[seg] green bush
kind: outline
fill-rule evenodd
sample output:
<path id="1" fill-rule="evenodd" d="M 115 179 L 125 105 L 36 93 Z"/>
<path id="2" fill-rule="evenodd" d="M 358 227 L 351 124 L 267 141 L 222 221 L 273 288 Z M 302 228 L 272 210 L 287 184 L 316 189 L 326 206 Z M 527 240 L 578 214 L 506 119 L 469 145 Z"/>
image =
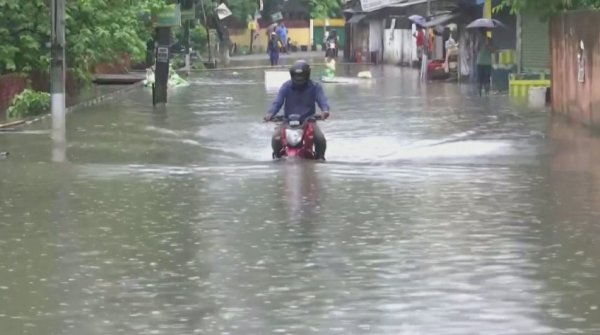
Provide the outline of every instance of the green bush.
<path id="1" fill-rule="evenodd" d="M 11 105 L 7 110 L 8 118 L 13 119 L 20 119 L 47 113 L 50 109 L 51 104 L 50 99 L 50 94 L 29 89 L 26 89 L 21 93 L 13 98 Z"/>
<path id="2" fill-rule="evenodd" d="M 199 24 L 197 26 L 190 31 L 190 35 L 191 47 L 195 50 L 204 51 L 207 49 L 207 45 L 208 37 L 205 27 Z"/>
<path id="3" fill-rule="evenodd" d="M 197 62 L 192 63 L 191 68 L 194 70 L 202 70 L 206 69 L 206 68 L 202 62 L 199 61 Z"/>

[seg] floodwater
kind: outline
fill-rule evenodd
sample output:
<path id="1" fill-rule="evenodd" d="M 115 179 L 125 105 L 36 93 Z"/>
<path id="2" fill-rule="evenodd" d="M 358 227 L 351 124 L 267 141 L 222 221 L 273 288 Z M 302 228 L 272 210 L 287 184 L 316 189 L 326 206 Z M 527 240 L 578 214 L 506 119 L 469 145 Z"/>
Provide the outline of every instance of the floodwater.
<path id="1" fill-rule="evenodd" d="M 152 110 L 150 92 L 144 90 L 68 115 L 66 162 L 54 161 L 48 120 L 14 132 L 0 133 L 0 150 L 12 153 L 0 162 L 0 333 L 4 335 L 151 334 L 600 334 L 600 140 L 547 114 L 508 104 L 507 96 L 475 97 L 465 86 L 443 83 L 420 85 L 413 69 L 373 68 L 374 82 L 351 85 L 329 84 L 325 88 L 332 105 L 332 118 L 320 124 L 328 139 L 327 163 L 270 161 L 269 141 L 273 125 L 259 122 L 274 95 L 264 89 L 262 71 L 214 72 L 208 77 L 195 77 L 189 87 L 172 90 L 167 110 Z M 339 68 L 341 74 L 354 75 L 360 68 Z"/>

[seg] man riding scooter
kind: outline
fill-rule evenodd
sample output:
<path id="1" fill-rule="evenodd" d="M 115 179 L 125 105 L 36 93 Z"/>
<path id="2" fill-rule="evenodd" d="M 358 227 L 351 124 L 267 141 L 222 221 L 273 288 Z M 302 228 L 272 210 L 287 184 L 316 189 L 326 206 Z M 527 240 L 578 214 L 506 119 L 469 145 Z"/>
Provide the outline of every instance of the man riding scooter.
<path id="1" fill-rule="evenodd" d="M 311 70 L 310 66 L 306 61 L 300 60 L 295 63 L 290 69 L 291 80 L 284 83 L 280 89 L 278 94 L 266 116 L 264 117 L 265 121 L 271 121 L 283 106 L 286 119 L 291 115 L 298 115 L 302 120 L 309 119 L 315 115 L 316 109 L 315 104 L 317 104 L 321 110 L 323 119 L 328 119 L 330 112 L 330 107 L 322 87 L 319 83 L 313 82 L 310 78 Z M 312 124 L 314 131 L 315 158 L 319 160 L 325 160 L 326 142 L 325 136 L 315 122 Z M 282 146 L 280 125 L 275 131 L 272 138 L 272 142 L 273 156 L 277 158 L 281 157 Z"/>
<path id="2" fill-rule="evenodd" d="M 326 52 L 325 56 L 328 58 L 335 58 L 338 56 L 339 42 L 336 30 L 331 30 L 325 40 L 325 48 Z"/>

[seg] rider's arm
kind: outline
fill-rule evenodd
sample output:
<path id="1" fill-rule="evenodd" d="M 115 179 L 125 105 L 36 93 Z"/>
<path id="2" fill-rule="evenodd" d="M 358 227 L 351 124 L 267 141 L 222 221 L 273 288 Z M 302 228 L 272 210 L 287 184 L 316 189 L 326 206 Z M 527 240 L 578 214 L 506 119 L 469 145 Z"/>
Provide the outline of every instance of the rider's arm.
<path id="1" fill-rule="evenodd" d="M 272 105 L 268 112 L 268 115 L 273 116 L 277 114 L 280 110 L 285 102 L 285 98 L 287 94 L 289 87 L 290 86 L 286 83 L 281 86 L 277 96 L 272 104 Z"/>
<path id="2" fill-rule="evenodd" d="M 317 104 L 323 113 L 324 112 L 328 112 L 330 111 L 330 107 L 328 101 L 328 100 L 321 85 L 317 83 L 316 86 L 316 100 Z"/>

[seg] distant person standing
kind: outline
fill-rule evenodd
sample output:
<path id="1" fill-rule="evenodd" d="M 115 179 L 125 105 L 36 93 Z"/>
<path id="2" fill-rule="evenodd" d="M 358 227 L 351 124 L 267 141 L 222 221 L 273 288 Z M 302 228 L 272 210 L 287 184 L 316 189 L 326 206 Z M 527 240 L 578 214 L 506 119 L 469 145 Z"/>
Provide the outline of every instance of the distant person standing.
<path id="1" fill-rule="evenodd" d="M 284 22 L 281 22 L 278 27 L 277 29 L 277 33 L 281 42 L 282 46 L 282 52 L 286 52 L 287 54 L 287 48 L 288 34 L 288 30 Z"/>
<path id="2" fill-rule="evenodd" d="M 275 66 L 278 65 L 280 49 L 279 51 L 279 39 L 276 33 L 272 31 L 267 47 L 267 53 L 269 54 L 271 66 Z"/>
<path id="3" fill-rule="evenodd" d="M 478 51 L 477 58 L 477 66 L 478 88 L 478 92 L 481 96 L 484 89 L 486 94 L 489 94 L 491 82 L 492 60 L 492 56 L 493 50 L 491 38 L 485 36 L 483 42 L 480 47 Z"/>

